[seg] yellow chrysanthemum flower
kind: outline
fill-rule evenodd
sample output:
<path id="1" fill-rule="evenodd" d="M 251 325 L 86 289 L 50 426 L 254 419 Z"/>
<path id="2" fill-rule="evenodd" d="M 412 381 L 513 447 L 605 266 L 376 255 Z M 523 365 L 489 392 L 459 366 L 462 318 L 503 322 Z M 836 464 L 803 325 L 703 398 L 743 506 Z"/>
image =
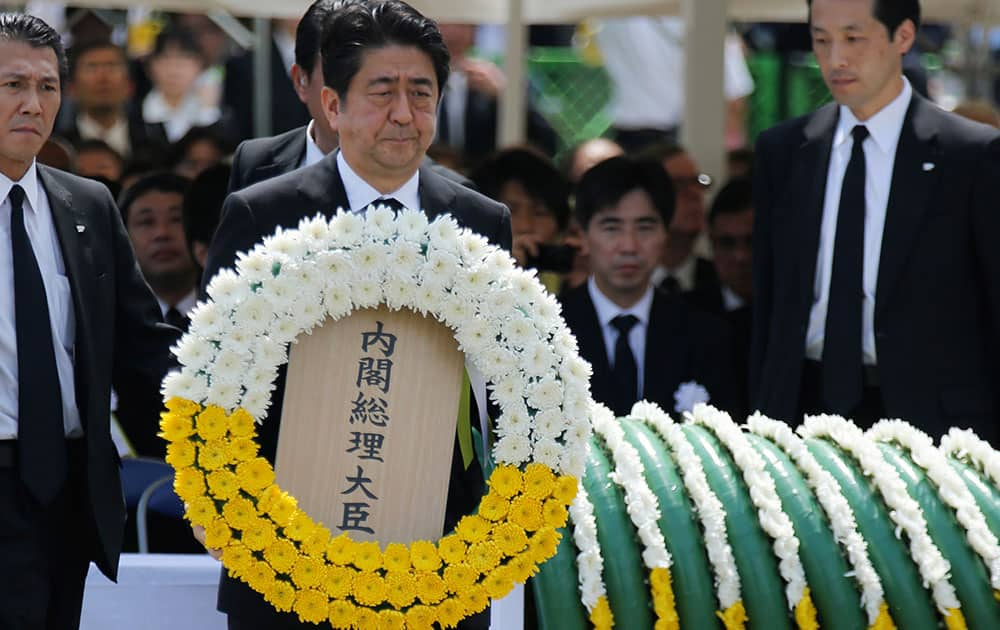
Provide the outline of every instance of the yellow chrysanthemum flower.
<path id="1" fill-rule="evenodd" d="M 311 588 L 319 586 L 325 574 L 324 565 L 315 559 L 308 557 L 300 557 L 292 570 L 290 575 L 294 583 L 298 588 L 303 589 Z"/>
<path id="2" fill-rule="evenodd" d="M 594 608 L 590 613 L 590 622 L 599 630 L 607 630 L 613 627 L 614 623 L 613 616 L 607 598 L 602 596 L 598 601 Z"/>
<path id="3" fill-rule="evenodd" d="M 205 493 L 205 479 L 201 472 L 195 469 L 188 468 L 177 471 L 174 481 L 174 489 L 176 494 L 185 502 L 189 502 Z"/>
<path id="4" fill-rule="evenodd" d="M 202 444 L 198 450 L 198 454 L 197 458 L 198 466 L 204 470 L 215 470 L 220 468 L 227 464 L 229 459 L 228 450 L 223 442 L 217 440 Z"/>
<path id="5" fill-rule="evenodd" d="M 381 568 L 383 564 L 382 555 L 378 543 L 369 541 L 356 543 L 354 557 L 352 561 L 357 568 L 363 571 L 375 571 Z"/>
<path id="6" fill-rule="evenodd" d="M 437 615 L 441 626 L 447 628 L 455 626 L 462 619 L 466 616 L 465 608 L 457 599 L 453 598 L 444 600 L 437 608 Z"/>
<path id="7" fill-rule="evenodd" d="M 526 496 L 522 496 L 515 499 L 512 503 L 509 516 L 510 521 L 518 525 L 528 531 L 535 531 L 541 528 L 544 524 L 542 512 L 542 505 L 540 501 Z"/>
<path id="8" fill-rule="evenodd" d="M 235 438 L 229 442 L 229 453 L 232 462 L 237 463 L 251 460 L 256 457 L 259 451 L 259 444 L 251 438 Z"/>
<path id="9" fill-rule="evenodd" d="M 293 586 L 284 580 L 275 580 L 274 584 L 269 595 L 266 599 L 276 610 L 283 612 L 291 611 L 296 596 L 296 592 Z"/>
<path id="10" fill-rule="evenodd" d="M 248 412 L 241 408 L 239 408 L 232 413 L 229 417 L 229 430 L 232 435 L 239 437 L 252 437 L 255 433 L 255 423 L 253 418 Z"/>
<path id="11" fill-rule="evenodd" d="M 414 568 L 420 571 L 436 571 L 442 563 L 436 547 L 432 542 L 419 540 L 412 543 L 410 549 L 410 560 Z"/>
<path id="12" fill-rule="evenodd" d="M 558 528 L 562 527 L 566 524 L 568 517 L 568 512 L 566 507 L 557 499 L 549 499 L 544 502 L 542 511 L 544 526 L 554 528 Z"/>
<path id="13" fill-rule="evenodd" d="M 415 598 L 417 593 L 416 582 L 413 577 L 409 572 L 396 572 L 390 571 L 385 578 L 387 593 L 386 598 L 389 604 L 398 609 L 405 607 L 412 603 Z"/>
<path id="14" fill-rule="evenodd" d="M 323 583 L 324 588 L 330 597 L 336 599 L 342 599 L 348 597 L 352 591 L 354 579 L 357 574 L 355 570 L 349 567 L 339 566 L 327 566 L 325 569 L 325 577 Z"/>
<path id="15" fill-rule="evenodd" d="M 228 423 L 225 412 L 222 408 L 215 405 L 209 405 L 197 415 L 195 425 L 198 436 L 207 441 L 211 441 L 218 440 L 226 436 L 228 429 Z"/>
<path id="16" fill-rule="evenodd" d="M 410 552 L 406 545 L 399 543 L 390 543 L 383 552 L 383 566 L 387 571 L 394 572 L 400 572 L 409 571 L 410 567 Z"/>
<path id="17" fill-rule="evenodd" d="M 543 528 L 534 534 L 529 541 L 528 553 L 535 563 L 541 563 L 553 556 L 556 552 L 561 536 L 557 530 L 550 528 Z"/>
<path id="18" fill-rule="evenodd" d="M 276 485 L 272 485 L 257 494 L 257 509 L 262 513 L 269 514 L 277 501 L 282 498 L 285 493 Z"/>
<path id="19" fill-rule="evenodd" d="M 559 500 L 566 505 L 571 504 L 575 497 L 578 491 L 578 480 L 574 477 L 566 475 L 558 477 L 553 493 L 553 497 Z"/>
<path id="20" fill-rule="evenodd" d="M 440 602 L 447 594 L 447 589 L 444 580 L 436 573 L 427 572 L 418 574 L 416 580 L 416 586 L 417 596 L 424 604 L 434 604 Z"/>
<path id="21" fill-rule="evenodd" d="M 176 469 L 185 468 L 194 464 L 197 451 L 194 443 L 186 440 L 182 440 L 173 442 L 167 445 L 165 461 Z"/>
<path id="22" fill-rule="evenodd" d="M 275 529 L 272 523 L 264 519 L 255 517 L 249 520 L 243 529 L 241 540 L 246 547 L 254 551 L 261 551 L 269 547 L 276 542 L 277 538 Z"/>
<path id="23" fill-rule="evenodd" d="M 303 513 L 297 508 L 297 501 L 286 493 L 280 493 L 282 494 L 273 500 L 267 511 L 268 516 L 280 527 L 286 528 Z M 308 536 L 309 532 L 304 532 L 303 537 Z M 304 525 L 304 522 L 299 524 Z"/>
<path id="24" fill-rule="evenodd" d="M 235 496 L 239 490 L 239 482 L 235 474 L 228 470 L 222 469 L 209 473 L 207 477 L 208 488 L 212 495 L 217 499 L 226 500 Z"/>
<path id="25" fill-rule="evenodd" d="M 328 611 L 328 620 L 334 628 L 349 628 L 356 617 L 357 613 L 357 609 L 350 601 L 342 600 L 334 600 L 330 603 Z"/>
<path id="26" fill-rule="evenodd" d="M 507 514 L 510 504 L 508 500 L 495 493 L 488 493 L 481 501 L 478 510 L 478 514 L 485 519 L 495 522 L 504 518 Z"/>
<path id="27" fill-rule="evenodd" d="M 224 564 L 231 573 L 244 573 L 249 567 L 254 560 L 252 553 L 240 543 L 234 542 L 224 548 L 222 554 L 222 560 Z"/>
<path id="28" fill-rule="evenodd" d="M 194 425 L 190 417 L 180 415 L 176 413 L 165 413 L 161 416 L 159 436 L 171 442 L 183 441 L 194 434 Z"/>
<path id="29" fill-rule="evenodd" d="M 402 612 L 394 610 L 383 610 L 379 612 L 378 630 L 403 630 L 406 626 L 406 619 Z"/>
<path id="30" fill-rule="evenodd" d="M 467 563 L 474 569 L 483 574 L 488 573 L 498 565 L 503 556 L 502 552 L 494 542 L 490 541 L 484 541 L 470 546 L 467 556 Z"/>
<path id="31" fill-rule="evenodd" d="M 650 585 L 653 598 L 654 610 L 657 616 L 657 627 L 666 630 L 677 630 L 680 626 L 671 580 L 671 576 L 668 568 L 656 568 L 650 571 Z M 800 622 L 799 629 L 806 630 Z M 817 630 L 817 626 L 813 626 L 813 630 Z"/>
<path id="32" fill-rule="evenodd" d="M 436 619 L 435 611 L 429 606 L 416 605 L 408 609 L 405 615 L 406 619 L 407 627 L 417 629 L 431 628 Z"/>
<path id="33" fill-rule="evenodd" d="M 439 540 L 437 545 L 440 556 L 446 563 L 451 564 L 462 562 L 465 557 L 467 546 L 457 535 L 452 534 L 444 537 Z"/>
<path id="34" fill-rule="evenodd" d="M 322 558 L 331 537 L 331 531 L 321 524 L 317 524 L 312 534 L 304 539 L 300 544 L 300 548 L 303 554 L 318 558 Z"/>
<path id="35" fill-rule="evenodd" d="M 296 510 L 293 516 L 284 528 L 284 532 L 287 537 L 296 541 L 302 541 L 314 534 L 316 530 L 316 524 L 304 511 Z"/>
<path id="36" fill-rule="evenodd" d="M 206 538 L 205 543 L 206 547 L 213 549 L 221 549 L 227 545 L 232 538 L 232 531 L 226 522 L 221 519 L 216 519 L 206 527 Z"/>
<path id="37" fill-rule="evenodd" d="M 352 628 L 359 630 L 373 628 L 377 628 L 378 619 L 378 615 L 375 611 L 362 607 L 358 607 L 355 614 L 356 616 Z"/>
<path id="38" fill-rule="evenodd" d="M 524 529 L 516 524 L 509 522 L 498 524 L 494 529 L 493 539 L 502 553 L 507 556 L 512 556 L 523 550 L 527 546 L 528 540 Z"/>
<path id="39" fill-rule="evenodd" d="M 523 476 L 524 487 L 523 492 L 530 497 L 540 500 L 547 499 L 555 489 L 556 485 L 556 477 L 550 468 L 540 463 L 532 463 L 527 466 Z"/>
<path id="40" fill-rule="evenodd" d="M 191 417 L 192 416 L 201 410 L 200 405 L 190 400 L 178 397 L 172 397 L 165 401 L 165 407 L 171 412 L 179 415 Z"/>
<path id="41" fill-rule="evenodd" d="M 236 497 L 227 501 L 223 507 L 222 513 L 224 518 L 233 528 L 242 529 L 248 524 L 257 516 L 256 511 L 252 503 L 247 499 L 240 497 Z"/>
<path id="42" fill-rule="evenodd" d="M 262 592 L 273 589 L 276 575 L 274 571 L 265 562 L 253 561 L 244 573 L 247 582 L 253 589 Z"/>
<path id="43" fill-rule="evenodd" d="M 523 478 L 522 474 L 516 467 L 509 465 L 501 465 L 496 468 L 491 475 L 488 483 L 491 489 L 503 497 L 509 499 L 516 495 L 522 490 L 523 484 Z"/>
<path id="44" fill-rule="evenodd" d="M 492 527 L 490 523 L 481 517 L 476 515 L 467 515 L 460 520 L 454 532 L 464 540 L 471 543 L 479 542 L 486 539 Z"/>
<path id="45" fill-rule="evenodd" d="M 283 539 L 279 539 L 264 550 L 264 557 L 273 569 L 280 573 L 288 574 L 298 559 L 299 555 L 295 547 L 290 541 Z"/>
<path id="46" fill-rule="evenodd" d="M 456 599 L 460 606 L 464 611 L 464 616 L 476 613 L 485 609 L 489 601 L 485 590 L 482 586 L 475 584 L 465 589 L 457 595 Z"/>
<path id="47" fill-rule="evenodd" d="M 477 572 L 469 565 L 461 563 L 446 566 L 443 576 L 448 592 L 457 593 L 474 584 L 478 576 Z"/>
<path id="48" fill-rule="evenodd" d="M 511 559 L 506 565 L 511 571 L 513 579 L 519 583 L 523 583 L 530 577 L 534 575 L 538 572 L 538 567 L 532 560 L 529 554 L 520 554 Z"/>
<path id="49" fill-rule="evenodd" d="M 251 492 L 262 490 L 274 483 L 275 479 L 273 469 L 269 462 L 263 458 L 259 457 L 239 464 L 236 469 L 236 473 L 239 478 L 241 486 L 245 489 Z"/>
<path id="50" fill-rule="evenodd" d="M 354 599 L 361 605 L 374 607 L 384 602 L 387 595 L 387 587 L 384 578 L 373 572 L 366 572 L 355 575 L 352 591 Z"/>
<path id="51" fill-rule="evenodd" d="M 293 609 L 299 616 L 302 621 L 313 623 L 319 623 L 327 620 L 329 612 L 329 599 L 322 593 L 315 590 L 300 590 L 296 596 Z"/>
<path id="52" fill-rule="evenodd" d="M 483 587 L 489 597 L 495 600 L 502 598 L 508 594 L 514 587 L 514 581 L 512 573 L 507 567 L 499 567 L 487 575 L 483 581 Z"/>
<path id="53" fill-rule="evenodd" d="M 204 527 L 211 523 L 218 516 L 215 503 L 212 499 L 202 496 L 187 502 L 187 506 L 185 516 L 192 524 Z"/>
<path id="54" fill-rule="evenodd" d="M 342 565 L 351 564 L 354 560 L 356 545 L 346 534 L 342 534 L 329 541 L 326 548 L 326 555 L 329 561 L 335 564 Z"/>

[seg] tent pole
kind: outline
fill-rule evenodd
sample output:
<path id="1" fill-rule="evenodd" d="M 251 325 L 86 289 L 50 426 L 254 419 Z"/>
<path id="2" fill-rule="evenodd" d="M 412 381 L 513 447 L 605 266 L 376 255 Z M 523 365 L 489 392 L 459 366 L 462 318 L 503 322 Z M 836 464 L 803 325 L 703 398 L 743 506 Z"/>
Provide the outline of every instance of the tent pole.
<path id="1" fill-rule="evenodd" d="M 506 46 L 504 62 L 504 70 L 506 78 L 506 86 L 500 97 L 500 118 L 498 128 L 497 147 L 501 148 L 523 142 L 526 125 L 526 83 L 525 53 L 527 45 L 527 27 L 524 23 L 524 0 L 508 0 L 508 18 L 506 32 Z"/>
<path id="2" fill-rule="evenodd" d="M 256 36 L 253 61 L 254 69 L 253 97 L 254 131 L 254 137 L 264 137 L 272 135 L 271 122 L 271 79 L 272 75 L 271 62 L 271 24 L 268 18 L 256 17 L 254 21 L 254 32 Z"/>
<path id="3" fill-rule="evenodd" d="M 725 144 L 724 133 L 726 102 L 724 95 L 724 50 L 727 27 L 728 0 L 683 0 L 683 15 L 686 23 L 685 36 L 684 116 L 681 127 L 681 141 L 703 170 L 719 180 L 725 177 Z"/>

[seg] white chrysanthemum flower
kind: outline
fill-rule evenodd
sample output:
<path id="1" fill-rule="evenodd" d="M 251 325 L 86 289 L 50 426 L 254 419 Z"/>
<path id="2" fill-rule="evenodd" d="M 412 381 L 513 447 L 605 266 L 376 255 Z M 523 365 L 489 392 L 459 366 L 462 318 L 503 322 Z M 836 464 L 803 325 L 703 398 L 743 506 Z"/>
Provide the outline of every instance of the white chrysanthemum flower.
<path id="1" fill-rule="evenodd" d="M 504 277 L 516 268 L 516 264 L 513 258 L 506 252 L 500 249 L 495 249 L 486 255 L 483 261 L 483 265 L 489 269 L 497 277 Z"/>
<path id="2" fill-rule="evenodd" d="M 246 284 L 254 284 L 269 279 L 273 276 L 273 268 L 275 261 L 274 257 L 261 248 L 256 248 L 249 252 L 242 252 L 237 255 L 236 268 Z"/>
<path id="3" fill-rule="evenodd" d="M 578 355 L 579 349 L 577 339 L 563 323 L 557 329 L 552 336 L 551 342 L 553 346 L 559 351 L 562 356 L 569 356 Z"/>
<path id="4" fill-rule="evenodd" d="M 495 286 L 482 296 L 483 302 L 482 306 L 485 313 L 495 318 L 506 318 L 508 313 L 514 308 L 515 304 L 514 297 L 506 287 L 500 288 Z"/>
<path id="5" fill-rule="evenodd" d="M 397 228 L 399 237 L 410 242 L 421 243 L 427 239 L 427 230 L 429 223 L 426 214 L 417 210 L 409 209 L 404 209 L 397 215 Z"/>
<path id="6" fill-rule="evenodd" d="M 244 386 L 248 392 L 271 392 L 276 388 L 275 381 L 277 377 L 277 369 L 263 366 L 252 366 L 247 372 L 244 379 Z"/>
<path id="7" fill-rule="evenodd" d="M 292 311 L 294 314 L 293 318 L 294 323 L 302 333 L 310 334 L 313 328 L 321 323 L 326 318 L 326 311 L 317 300 L 309 299 L 302 299 L 297 300 Z"/>
<path id="8" fill-rule="evenodd" d="M 420 271 L 421 284 L 435 284 L 444 287 L 452 286 L 458 273 L 460 261 L 455 255 L 444 251 L 437 250 L 428 252 L 426 262 Z"/>
<path id="9" fill-rule="evenodd" d="M 319 252 L 316 257 L 315 261 L 318 274 L 324 279 L 327 284 L 334 283 L 347 283 L 354 273 L 354 267 L 350 257 L 345 251 L 341 250 Z"/>
<path id="10" fill-rule="evenodd" d="M 415 243 L 403 240 L 397 240 L 389 246 L 389 259 L 387 270 L 387 276 L 401 278 L 412 284 L 416 275 L 415 271 L 419 269 L 418 265 L 424 262 L 419 246 Z"/>
<path id="11" fill-rule="evenodd" d="M 354 262 L 356 277 L 380 277 L 385 271 L 387 259 L 389 254 L 388 247 L 381 243 L 366 242 L 361 245 L 352 251 L 352 258 Z"/>
<path id="12" fill-rule="evenodd" d="M 351 300 L 351 291 L 349 285 L 340 283 L 328 285 L 323 295 L 323 304 L 326 309 L 327 315 L 335 321 L 350 314 L 353 309 L 353 304 Z"/>
<path id="13" fill-rule="evenodd" d="M 453 298 L 441 305 L 440 312 L 446 324 L 453 329 L 460 329 L 474 314 L 474 309 L 472 305 L 463 300 Z"/>
<path id="14" fill-rule="evenodd" d="M 430 225 L 428 230 L 432 249 L 454 254 L 458 253 L 458 243 L 459 227 L 454 218 L 449 215 L 442 215 L 434 220 Z"/>
<path id="15" fill-rule="evenodd" d="M 391 239 L 395 233 L 395 211 L 384 205 L 380 205 L 376 207 L 369 206 L 365 213 L 365 220 L 364 233 L 366 238 L 376 241 L 385 241 Z"/>
<path id="16" fill-rule="evenodd" d="M 256 345 L 260 331 L 251 329 L 241 325 L 233 328 L 226 336 L 221 339 L 220 346 L 220 350 L 232 352 L 247 361 L 251 359 L 252 355 L 252 347 Z"/>
<path id="17" fill-rule="evenodd" d="M 207 301 L 209 302 L 198 302 L 194 308 L 189 312 L 190 326 L 190 331 L 210 335 L 217 331 L 223 322 L 224 316 L 219 307 L 215 302 Z M 228 321 L 228 316 L 224 318 Z"/>
<path id="18" fill-rule="evenodd" d="M 528 402 L 530 406 L 536 409 L 544 409 L 559 405 L 562 400 L 563 392 L 561 383 L 551 377 L 544 378 L 528 387 Z"/>
<path id="19" fill-rule="evenodd" d="M 337 247 L 349 248 L 357 246 L 361 241 L 365 224 L 364 220 L 359 216 L 351 212 L 340 209 L 334 217 L 330 220 L 329 227 L 329 236 L 332 243 Z"/>
<path id="20" fill-rule="evenodd" d="M 284 343 L 278 341 L 271 336 L 264 336 L 258 338 L 253 350 L 254 353 L 253 362 L 263 366 L 276 367 L 288 361 L 288 355 L 287 348 Z"/>
<path id="21" fill-rule="evenodd" d="M 351 288 L 351 296 L 356 308 L 360 309 L 367 308 L 375 308 L 383 301 L 382 286 L 378 279 L 371 277 L 362 277 L 355 280 Z"/>
<path id="22" fill-rule="evenodd" d="M 514 292 L 516 303 L 527 309 L 537 300 L 540 300 L 545 295 L 545 291 L 536 276 L 536 271 L 533 269 L 529 270 L 519 269 L 510 275 L 510 282 L 511 290 Z"/>
<path id="23" fill-rule="evenodd" d="M 522 356 L 523 368 L 529 376 L 543 376 L 555 372 L 556 360 L 555 354 L 547 344 L 541 343 L 534 343 L 524 349 Z"/>
<path id="24" fill-rule="evenodd" d="M 385 282 L 383 289 L 385 302 L 390 310 L 399 310 L 403 308 L 411 308 L 416 298 L 416 290 L 412 282 L 400 277 L 390 275 Z"/>
<path id="25" fill-rule="evenodd" d="M 555 471 L 559 470 L 561 465 L 562 455 L 564 451 L 564 447 L 551 438 L 544 438 L 537 441 L 533 447 L 533 461 L 540 463 Z"/>
<path id="26" fill-rule="evenodd" d="M 527 408 L 523 402 L 507 406 L 502 409 L 500 421 L 498 423 L 498 434 L 502 435 L 515 434 L 529 436 L 532 428 L 532 420 Z"/>
<path id="27" fill-rule="evenodd" d="M 263 420 L 270 405 L 270 392 L 261 390 L 253 390 L 247 392 L 242 398 L 239 405 L 243 408 L 259 423 Z"/>
<path id="28" fill-rule="evenodd" d="M 273 305 L 268 300 L 265 293 L 253 293 L 236 308 L 233 319 L 239 323 L 238 328 L 249 329 L 256 332 L 262 332 L 267 329 L 274 315 Z"/>
<path id="29" fill-rule="evenodd" d="M 212 380 L 221 379 L 234 380 L 240 378 L 247 366 L 244 357 L 237 353 L 230 350 L 221 350 L 216 357 L 211 372 Z"/>
<path id="30" fill-rule="evenodd" d="M 527 436 L 511 433 L 499 439 L 494 446 L 494 456 L 497 462 L 501 464 L 509 464 L 518 466 L 526 462 L 530 456 L 532 451 L 530 441 Z"/>
<path id="31" fill-rule="evenodd" d="M 517 404 L 523 404 L 526 383 L 520 375 L 515 373 L 494 382 L 490 386 L 493 392 L 492 398 L 497 404 L 503 408 L 507 408 Z"/>
<path id="32" fill-rule="evenodd" d="M 307 248 L 315 251 L 325 247 L 329 236 L 329 224 L 321 212 L 310 218 L 303 218 L 299 224 L 298 229 L 304 239 L 305 239 Z"/>
<path id="33" fill-rule="evenodd" d="M 445 296 L 444 287 L 431 284 L 422 284 L 415 288 L 413 306 L 414 310 L 424 315 L 432 312 L 436 312 L 440 304 L 443 300 Z"/>
<path id="34" fill-rule="evenodd" d="M 534 418 L 534 425 L 533 434 L 541 438 L 557 439 L 561 437 L 566 426 L 566 424 L 559 408 L 551 408 L 537 413 Z"/>
<path id="35" fill-rule="evenodd" d="M 503 333 L 506 338 L 507 343 L 512 347 L 517 348 L 522 348 L 531 343 L 536 339 L 536 334 L 533 326 L 528 318 L 515 316 L 504 324 L 503 329 Z"/>
<path id="36" fill-rule="evenodd" d="M 547 292 L 542 294 L 540 298 L 534 301 L 533 308 L 531 314 L 538 327 L 543 330 L 550 330 L 555 328 L 562 322 L 561 315 L 561 306 L 555 296 Z"/>
<path id="37" fill-rule="evenodd" d="M 227 412 L 232 411 L 238 404 L 242 393 L 240 385 L 227 379 L 219 378 L 214 378 L 208 389 L 208 394 L 207 399 L 209 403 L 217 405 L 227 410 Z"/>
<path id="38" fill-rule="evenodd" d="M 270 301 L 273 309 L 279 318 L 289 313 L 294 303 L 297 299 L 299 295 L 299 289 L 294 279 L 290 274 L 281 273 L 264 284 L 262 291 Z"/>
<path id="39" fill-rule="evenodd" d="M 563 355 L 563 360 L 559 368 L 559 376 L 565 383 L 576 382 L 582 383 L 585 387 L 590 380 L 592 372 L 592 368 L 590 364 L 578 355 L 571 354 L 569 355 Z"/>
<path id="40" fill-rule="evenodd" d="M 567 474 L 575 477 L 579 479 L 583 477 L 589 455 L 589 441 L 580 444 L 578 447 L 566 449 L 562 455 L 560 471 L 563 474 Z"/>
<path id="41" fill-rule="evenodd" d="M 458 241 L 459 251 L 466 267 L 473 267 L 481 263 L 490 250 L 490 244 L 486 238 L 476 233 L 466 230 L 459 234 Z"/>
<path id="42" fill-rule="evenodd" d="M 301 259 L 306 251 L 305 243 L 300 234 L 297 230 L 284 230 L 279 226 L 274 236 L 266 237 L 263 242 L 269 252 L 278 257 L 284 257 L 288 259 L 295 260 Z"/>
<path id="43" fill-rule="evenodd" d="M 592 434 L 592 427 L 588 418 L 583 417 L 573 419 L 567 428 L 564 434 L 564 439 L 568 442 L 579 443 L 589 441 Z"/>
<path id="44" fill-rule="evenodd" d="M 235 272 L 230 269 L 221 269 L 210 282 L 207 289 L 209 296 L 224 309 L 233 308 L 250 294 L 250 289 L 246 281 L 237 276 Z"/>
<path id="45" fill-rule="evenodd" d="M 490 283 L 496 279 L 481 265 L 473 268 L 467 268 L 458 274 L 456 285 L 458 292 L 469 299 L 479 300 L 484 295 L 489 292 Z"/>
<path id="46" fill-rule="evenodd" d="M 496 339 L 499 331 L 487 320 L 480 318 L 471 318 L 461 326 L 455 336 L 466 355 L 477 355 L 480 363 L 486 365 L 484 355 L 491 348 L 496 347 Z"/>
<path id="47" fill-rule="evenodd" d="M 279 344 L 286 344 L 294 341 L 300 332 L 294 319 L 286 316 L 278 318 L 272 322 L 272 326 L 268 332 L 270 337 Z"/>
<path id="48" fill-rule="evenodd" d="M 197 374 L 192 370 L 177 370 L 169 373 L 164 379 L 161 386 L 161 392 L 165 398 L 181 397 L 200 403 L 204 402 L 207 391 L 207 382 L 204 376 Z"/>
<path id="49" fill-rule="evenodd" d="M 171 352 L 175 355 L 181 364 L 193 370 L 199 370 L 207 365 L 213 360 L 215 353 L 215 349 L 211 344 L 207 343 L 205 339 L 193 334 L 186 334 L 171 348 Z"/>
<path id="50" fill-rule="evenodd" d="M 495 344 L 486 350 L 483 357 L 483 372 L 491 379 L 495 380 L 505 377 L 510 374 L 518 368 L 517 359 L 514 353 L 507 349 Z"/>

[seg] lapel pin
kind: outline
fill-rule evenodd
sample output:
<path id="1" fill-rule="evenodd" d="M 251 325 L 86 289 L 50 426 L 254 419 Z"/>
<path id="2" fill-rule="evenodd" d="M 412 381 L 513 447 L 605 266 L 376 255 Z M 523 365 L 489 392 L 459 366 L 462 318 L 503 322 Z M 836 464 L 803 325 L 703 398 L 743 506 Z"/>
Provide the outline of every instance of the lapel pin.
<path id="1" fill-rule="evenodd" d="M 934 170 L 935 166 L 935 164 L 931 162 L 924 162 L 922 166 L 923 170 L 923 171 L 928 172 Z"/>
<path id="2" fill-rule="evenodd" d="M 82 233 L 86 230 L 86 226 L 84 225 L 76 225 L 76 229 L 78 233 Z"/>

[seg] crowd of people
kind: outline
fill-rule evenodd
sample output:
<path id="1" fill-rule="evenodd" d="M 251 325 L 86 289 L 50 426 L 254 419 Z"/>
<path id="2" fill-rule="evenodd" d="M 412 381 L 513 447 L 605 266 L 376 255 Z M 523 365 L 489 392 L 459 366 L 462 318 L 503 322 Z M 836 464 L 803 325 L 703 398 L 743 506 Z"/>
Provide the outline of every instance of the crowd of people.
<path id="1" fill-rule="evenodd" d="M 741 419 L 756 409 L 795 425 L 807 413 L 840 413 L 868 427 L 881 417 L 902 417 L 937 437 L 953 425 L 968 426 L 996 444 L 998 412 L 996 355 L 1000 345 L 1000 263 L 993 242 L 1000 226 L 1000 133 L 939 110 L 912 89 L 900 66 L 921 23 L 917 0 L 810 1 L 810 25 L 817 61 L 836 102 L 762 134 L 755 151 L 735 146 L 725 174 L 707 175 L 677 139 L 678 120 L 642 124 L 576 145 L 556 162 L 551 128 L 530 111 L 525 146 L 496 148 L 496 100 L 505 80 L 495 65 L 469 58 L 470 25 L 438 26 L 398 0 L 316 0 L 301 19 L 275 24 L 274 137 L 251 138 L 248 56 L 225 60 L 207 22 L 185 15 L 160 32 L 149 58 L 139 65 L 110 40 L 75 41 L 64 69 L 62 47 L 44 23 L 11 13 L 0 17 L 0 98 L 14 134 L 34 130 L 32 142 L 0 136 L 0 187 L 11 216 L 29 208 L 89 204 L 121 215 L 120 232 L 109 219 L 77 218 L 75 232 L 88 237 L 80 264 L 57 224 L 63 255 L 37 255 L 42 272 L 70 278 L 77 309 L 66 308 L 68 289 L 44 313 L 54 317 L 56 365 L 40 378 L 62 392 L 69 471 L 98 470 L 113 460 L 98 414 L 108 397 L 79 394 L 81 387 L 115 389 L 116 417 L 135 454 L 163 458 L 156 383 L 169 364 L 168 346 L 188 325 L 188 316 L 211 277 L 277 227 L 293 227 L 308 212 L 362 211 L 374 201 L 449 213 L 506 250 L 560 299 L 563 315 L 593 369 L 591 393 L 621 416 L 644 398 L 673 413 L 707 401 Z M 24 521 L 43 523 L 22 559 L 52 558 L 44 537 L 82 501 L 91 501 L 96 520 L 83 535 L 97 534 L 100 568 L 112 573 L 120 539 L 109 532 L 118 509 L 97 485 L 112 483 L 113 474 L 74 477 L 56 501 L 22 469 L 25 486 L 43 507 L 22 508 Z M 31 373 L 15 351 L 4 353 L 4 392 L 0 414 L 0 473 L 25 460 L 17 429 L 33 408 L 18 405 L 17 384 Z M 226 577 L 220 601 L 232 628 L 278 627 L 258 595 Z M 476 503 L 475 468 L 453 471 L 449 505 L 452 521 Z M 77 574 L 34 572 L 40 583 L 71 586 L 57 595 L 75 602 Z M 16 265 L 13 298 L 19 323 L 29 295 Z M 275 418 L 261 436 L 262 454 L 273 459 L 278 423 Z M 23 344 L 21 325 L 4 315 L 0 336 Z M 62 364 L 75 349 L 70 330 L 75 330 L 76 382 Z M 93 265 L 94 286 L 81 282 L 79 264 Z M 95 313 L 81 312 L 84 297 L 102 304 Z M 79 356 L 112 352 L 92 366 Z M 386 145 L 382 141 L 399 129 L 409 134 Z M 42 237 L 29 227 L 36 251 Z"/>

